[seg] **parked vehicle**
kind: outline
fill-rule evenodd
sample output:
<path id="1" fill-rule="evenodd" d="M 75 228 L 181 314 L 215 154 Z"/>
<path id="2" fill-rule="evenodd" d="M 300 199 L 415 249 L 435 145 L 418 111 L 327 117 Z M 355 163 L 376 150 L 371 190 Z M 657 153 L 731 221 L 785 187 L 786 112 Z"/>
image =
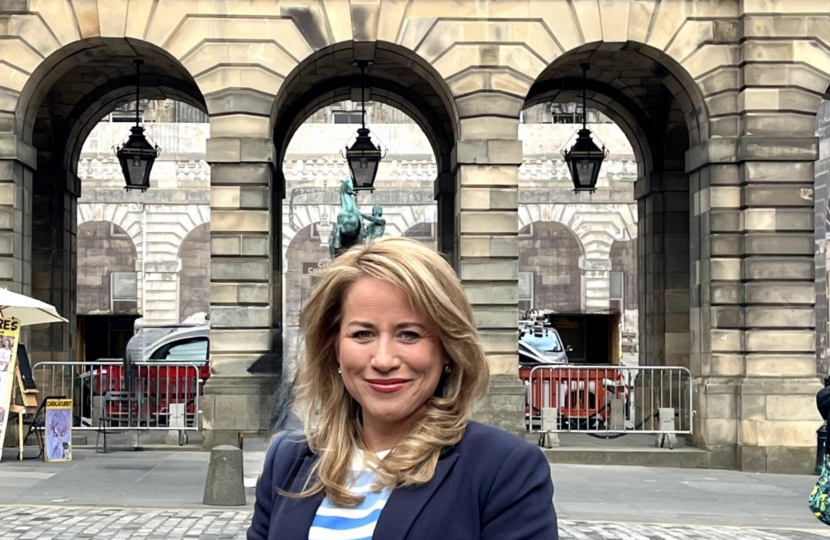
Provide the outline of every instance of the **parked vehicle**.
<path id="1" fill-rule="evenodd" d="M 188 423 L 195 422 L 198 414 L 196 395 L 200 396 L 205 381 L 210 377 L 209 360 L 209 326 L 204 326 L 177 328 L 153 342 L 141 355 L 131 354 L 133 358 L 144 358 L 141 362 L 124 361 L 120 365 L 116 364 L 94 366 L 81 376 L 91 408 L 99 407 L 101 415 L 154 426 L 170 425 L 172 415 L 177 413 L 184 418 L 177 421 Z M 90 417 L 93 422 L 96 415 L 91 413 Z M 174 412 L 173 405 L 179 406 Z"/>

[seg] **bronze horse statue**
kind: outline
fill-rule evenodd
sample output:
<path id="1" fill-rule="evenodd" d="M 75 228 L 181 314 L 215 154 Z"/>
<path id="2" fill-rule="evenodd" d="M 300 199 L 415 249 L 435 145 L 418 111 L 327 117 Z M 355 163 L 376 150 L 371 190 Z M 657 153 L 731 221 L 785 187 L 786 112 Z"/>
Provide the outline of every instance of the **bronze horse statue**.
<path id="1" fill-rule="evenodd" d="M 355 192 L 351 178 L 346 178 L 341 181 L 340 194 L 340 209 L 329 246 L 331 258 L 333 259 L 338 255 L 352 246 L 363 242 L 364 238 L 363 217 L 358 209 L 354 198 Z"/>
<path id="2" fill-rule="evenodd" d="M 353 183 L 349 177 L 341 181 L 340 194 L 341 206 L 329 245 L 330 255 L 332 259 L 356 244 L 361 244 L 367 239 L 382 237 L 385 231 L 386 220 L 383 216 L 382 208 L 378 205 L 374 205 L 372 214 L 361 214 L 357 208 Z M 369 225 L 363 223 L 365 219 Z"/>

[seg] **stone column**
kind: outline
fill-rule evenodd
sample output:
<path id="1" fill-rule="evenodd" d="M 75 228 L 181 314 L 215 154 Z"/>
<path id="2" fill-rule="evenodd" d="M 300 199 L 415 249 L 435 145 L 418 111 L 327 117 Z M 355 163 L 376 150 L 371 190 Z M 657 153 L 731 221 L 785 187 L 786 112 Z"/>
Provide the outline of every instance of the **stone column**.
<path id="1" fill-rule="evenodd" d="M 518 290 L 518 168 L 522 161 L 522 142 L 515 138 L 462 140 L 457 143 L 454 156 L 457 194 L 456 225 L 459 237 L 457 270 L 473 307 L 480 336 L 488 356 L 491 375 L 491 385 L 489 394 L 477 411 L 476 417 L 482 421 L 518 434 L 524 433 L 524 410 L 525 390 L 518 377 L 517 346 Z M 477 119 L 497 126 L 505 123 L 504 118 L 492 119 Z"/>
<path id="2" fill-rule="evenodd" d="M 34 362 L 45 360 L 60 361 L 74 360 L 74 340 L 77 273 L 77 200 L 80 189 L 80 180 L 73 174 L 43 159 L 39 159 L 38 168 L 33 174 L 31 226 L 32 236 L 31 244 L 32 296 L 55 306 L 58 312 L 69 320 L 69 324 L 53 324 L 32 328 L 28 347 Z"/>
<path id="3" fill-rule="evenodd" d="M 279 246 L 280 230 L 273 227 L 279 220 L 272 220 L 273 160 L 273 142 L 269 139 L 223 137 L 208 139 L 207 144 L 207 159 L 211 166 L 211 377 L 206 385 L 203 405 L 205 434 L 204 447 L 211 448 L 223 444 L 236 444 L 239 432 L 267 432 L 271 401 L 279 373 L 272 359 L 275 339 L 274 318 L 281 308 L 272 305 L 273 289 L 281 287 L 281 283 L 274 283 L 272 268 L 273 249 Z"/>
<path id="4" fill-rule="evenodd" d="M 434 192 L 437 208 L 438 217 L 437 220 L 437 233 L 438 251 L 446 256 L 457 267 L 456 252 L 455 213 L 455 181 L 452 173 L 439 173 L 434 186 Z"/>
<path id="5" fill-rule="evenodd" d="M 665 172 L 638 180 L 636 188 L 638 204 L 638 265 L 640 324 L 639 337 L 641 365 L 689 367 L 689 205 L 687 189 L 688 182 L 683 174 Z"/>
<path id="6" fill-rule="evenodd" d="M 0 134 L 0 286 L 13 291 L 29 295 L 32 293 L 32 192 L 33 174 L 37 166 L 37 150 L 11 134 Z"/>
<path id="7" fill-rule="evenodd" d="M 690 160 L 692 197 L 694 202 L 692 224 L 692 369 L 696 379 L 696 443 L 710 451 L 710 464 L 750 471 L 807 473 L 813 469 L 816 430 L 820 424 L 813 399 L 820 386 L 815 376 L 815 312 L 813 204 L 813 162 L 794 160 L 769 161 L 769 154 L 810 157 L 815 151 L 815 139 L 795 137 L 767 138 L 746 137 L 718 143 L 733 146 L 735 163 L 697 166 Z"/>

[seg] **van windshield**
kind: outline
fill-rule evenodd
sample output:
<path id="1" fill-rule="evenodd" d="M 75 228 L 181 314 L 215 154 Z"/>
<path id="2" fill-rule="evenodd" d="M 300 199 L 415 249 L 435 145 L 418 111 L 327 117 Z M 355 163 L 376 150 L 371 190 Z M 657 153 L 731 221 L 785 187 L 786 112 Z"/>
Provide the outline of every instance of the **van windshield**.
<path id="1" fill-rule="evenodd" d="M 535 334 L 531 331 L 531 332 L 522 336 L 521 340 L 541 352 L 563 352 L 563 348 L 558 336 L 555 332 L 547 332 L 541 335 Z"/>

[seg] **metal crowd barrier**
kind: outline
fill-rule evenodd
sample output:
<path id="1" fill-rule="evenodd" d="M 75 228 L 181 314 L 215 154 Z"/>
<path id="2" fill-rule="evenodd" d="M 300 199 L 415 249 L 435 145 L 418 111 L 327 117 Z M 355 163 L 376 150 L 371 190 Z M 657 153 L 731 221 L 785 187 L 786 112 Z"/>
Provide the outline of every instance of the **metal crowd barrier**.
<path id="1" fill-rule="evenodd" d="M 134 362 L 126 372 L 122 362 L 41 362 L 34 366 L 33 374 L 41 396 L 62 396 L 73 399 L 73 430 L 97 430 L 102 427 L 130 430 L 171 430 L 180 432 L 201 430 L 201 400 L 208 367 L 186 362 Z"/>
<path id="2" fill-rule="evenodd" d="M 545 431 L 616 435 L 631 433 L 650 434 L 691 434 L 693 424 L 693 378 L 690 371 L 683 367 L 640 366 L 604 366 L 562 365 L 558 366 L 538 366 L 525 373 L 523 379 L 527 389 L 526 422 L 530 431 L 542 431 L 542 411 L 555 409 L 555 426 L 548 420 Z"/>

